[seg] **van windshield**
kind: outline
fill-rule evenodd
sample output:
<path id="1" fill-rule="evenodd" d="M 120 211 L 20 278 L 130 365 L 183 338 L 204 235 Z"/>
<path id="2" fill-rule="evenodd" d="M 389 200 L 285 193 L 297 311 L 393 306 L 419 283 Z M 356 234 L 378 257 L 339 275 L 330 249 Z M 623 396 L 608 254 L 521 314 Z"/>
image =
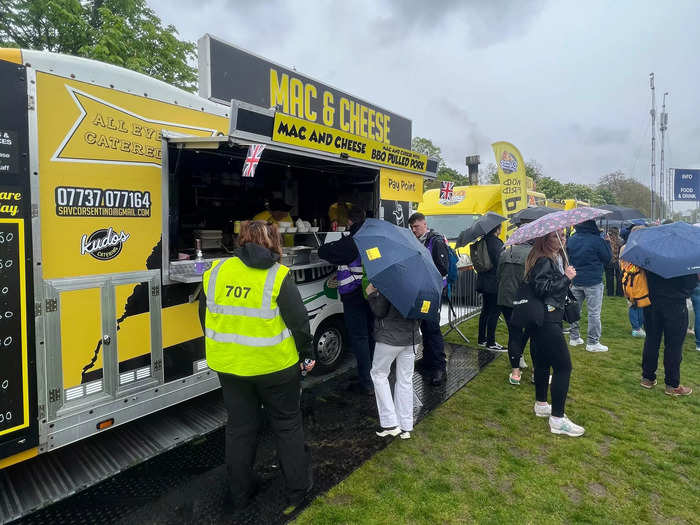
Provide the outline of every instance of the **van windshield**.
<path id="1" fill-rule="evenodd" d="M 473 225 L 475 221 L 481 217 L 481 214 L 456 214 L 452 215 L 426 215 L 428 227 L 442 234 L 450 240 L 456 240 L 460 233 Z"/>

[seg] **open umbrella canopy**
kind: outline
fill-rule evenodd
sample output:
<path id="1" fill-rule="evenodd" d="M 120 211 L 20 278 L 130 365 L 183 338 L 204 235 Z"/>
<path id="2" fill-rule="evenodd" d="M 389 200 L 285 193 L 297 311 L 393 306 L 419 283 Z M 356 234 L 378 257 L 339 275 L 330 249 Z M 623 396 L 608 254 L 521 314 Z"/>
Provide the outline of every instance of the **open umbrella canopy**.
<path id="1" fill-rule="evenodd" d="M 529 207 L 515 213 L 510 219 L 511 223 L 518 226 L 524 223 L 531 222 L 547 214 L 556 212 L 561 210 L 545 206 L 539 206 L 535 207 Z"/>
<path id="2" fill-rule="evenodd" d="M 584 207 L 568 210 L 564 210 L 551 213 L 544 216 L 530 223 L 524 224 L 509 237 L 505 244 L 508 245 L 520 244 L 545 235 L 552 232 L 568 228 L 589 220 L 595 219 L 611 212 L 595 208 Z"/>
<path id="3" fill-rule="evenodd" d="M 438 312 L 443 285 L 441 276 L 436 267 L 429 252 L 416 238 L 410 230 L 396 226 L 386 221 L 375 219 L 366 219 L 363 225 L 355 234 L 353 238 L 359 250 L 368 280 L 375 286 L 404 317 L 411 319 L 434 317 Z"/>
<path id="4" fill-rule="evenodd" d="M 642 219 L 645 217 L 643 213 L 636 209 L 614 205 L 603 205 L 598 208 L 612 212 L 606 216 L 605 219 L 610 220 L 614 220 L 627 221 L 633 219 Z"/>
<path id="5" fill-rule="evenodd" d="M 671 224 L 641 229 L 631 233 L 620 258 L 666 278 L 700 273 L 700 229 L 683 222 L 677 222 Z"/>
<path id="6" fill-rule="evenodd" d="M 474 241 L 474 240 L 487 234 L 503 222 L 507 220 L 507 218 L 496 213 L 490 211 L 481 217 L 469 228 L 460 234 L 457 245 L 458 247 L 465 246 Z"/>

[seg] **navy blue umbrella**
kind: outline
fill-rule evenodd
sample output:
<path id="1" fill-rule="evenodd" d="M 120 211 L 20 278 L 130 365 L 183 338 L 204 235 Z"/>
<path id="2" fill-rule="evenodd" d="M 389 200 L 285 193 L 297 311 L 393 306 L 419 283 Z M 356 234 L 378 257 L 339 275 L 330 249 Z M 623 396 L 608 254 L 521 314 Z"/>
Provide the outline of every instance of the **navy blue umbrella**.
<path id="1" fill-rule="evenodd" d="M 416 238 L 410 230 L 396 226 L 386 221 L 375 219 L 367 219 L 353 237 L 360 253 L 368 280 L 376 287 L 403 316 L 409 319 L 419 319 L 437 316 L 443 285 L 441 277 L 427 249 Z"/>
<path id="2" fill-rule="evenodd" d="M 666 278 L 688 275 L 700 272 L 700 229 L 683 222 L 678 222 L 670 224 L 641 229 L 631 233 L 620 258 Z"/>

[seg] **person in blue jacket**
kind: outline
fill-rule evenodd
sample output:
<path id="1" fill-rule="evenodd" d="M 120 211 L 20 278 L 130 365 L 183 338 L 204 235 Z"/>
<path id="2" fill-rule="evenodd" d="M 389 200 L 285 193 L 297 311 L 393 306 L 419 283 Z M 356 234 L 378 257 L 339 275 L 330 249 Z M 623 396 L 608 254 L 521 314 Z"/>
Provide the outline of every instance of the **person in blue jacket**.
<path id="1" fill-rule="evenodd" d="M 577 225 L 575 232 L 567 242 L 567 248 L 570 264 L 576 268 L 577 274 L 573 281 L 572 292 L 581 307 L 587 300 L 588 312 L 588 329 L 586 350 L 590 352 L 607 352 L 609 348 L 600 342 L 602 332 L 601 321 L 601 312 L 603 297 L 603 274 L 605 266 L 612 260 L 612 252 L 609 239 L 602 234 L 593 220 L 589 220 Z M 570 324 L 570 345 L 575 347 L 584 343 L 579 331 L 579 322 Z"/>

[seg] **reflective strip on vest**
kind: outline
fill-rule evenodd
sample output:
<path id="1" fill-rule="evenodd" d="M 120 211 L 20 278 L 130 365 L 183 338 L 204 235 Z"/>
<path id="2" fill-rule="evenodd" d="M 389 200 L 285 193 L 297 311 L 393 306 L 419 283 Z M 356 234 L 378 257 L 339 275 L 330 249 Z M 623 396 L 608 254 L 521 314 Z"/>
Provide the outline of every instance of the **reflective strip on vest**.
<path id="1" fill-rule="evenodd" d="M 338 282 L 338 290 L 342 296 L 343 295 L 353 292 L 360 287 L 364 270 L 361 264 L 361 259 L 358 257 L 349 264 L 351 265 L 342 265 L 338 266 L 337 278 Z"/>
<path id="2" fill-rule="evenodd" d="M 214 293 L 207 294 L 207 307 L 211 313 L 230 315 L 247 316 L 265 319 L 274 319 L 279 313 L 279 308 L 271 309 L 272 296 L 276 275 L 280 267 L 280 263 L 275 263 L 268 271 L 264 287 L 262 304 L 261 308 L 257 308 L 225 305 L 220 305 L 215 302 Z M 216 280 L 220 269 L 223 263 L 219 263 L 211 271 L 208 284 L 208 290 L 216 290 Z"/>
<path id="3" fill-rule="evenodd" d="M 217 332 L 209 328 L 206 328 L 205 333 L 206 337 L 220 343 L 233 343 L 246 346 L 265 347 L 274 346 L 281 343 L 292 335 L 290 331 L 286 329 L 281 333 L 276 336 L 268 337 L 255 337 L 236 334 Z"/>

